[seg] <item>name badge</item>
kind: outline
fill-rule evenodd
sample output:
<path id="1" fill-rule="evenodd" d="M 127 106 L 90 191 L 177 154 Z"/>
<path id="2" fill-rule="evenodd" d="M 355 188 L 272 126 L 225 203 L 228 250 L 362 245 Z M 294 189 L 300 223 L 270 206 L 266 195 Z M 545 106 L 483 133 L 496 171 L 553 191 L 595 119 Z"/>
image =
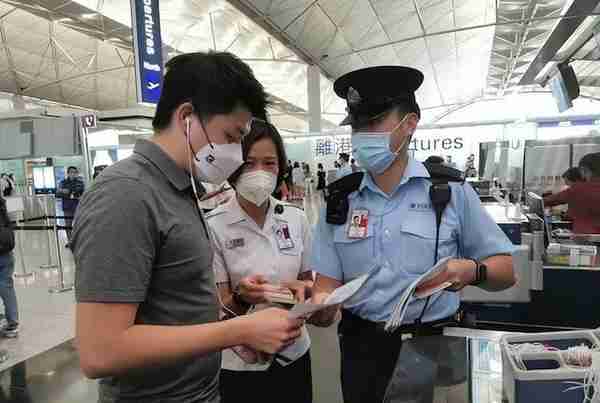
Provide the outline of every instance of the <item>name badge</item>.
<path id="1" fill-rule="evenodd" d="M 294 247 L 294 244 L 287 224 L 280 224 L 274 226 L 275 236 L 280 250 L 290 249 Z"/>
<path id="2" fill-rule="evenodd" d="M 348 238 L 355 239 L 365 239 L 368 235 L 368 217 L 369 213 L 366 209 L 364 210 L 353 210 L 351 214 L 351 219 L 348 228 Z"/>
<path id="3" fill-rule="evenodd" d="M 226 241 L 226 245 L 225 245 L 227 249 L 232 249 L 240 247 L 243 247 L 245 243 L 244 240 L 244 238 L 239 238 L 235 239 L 231 239 Z"/>

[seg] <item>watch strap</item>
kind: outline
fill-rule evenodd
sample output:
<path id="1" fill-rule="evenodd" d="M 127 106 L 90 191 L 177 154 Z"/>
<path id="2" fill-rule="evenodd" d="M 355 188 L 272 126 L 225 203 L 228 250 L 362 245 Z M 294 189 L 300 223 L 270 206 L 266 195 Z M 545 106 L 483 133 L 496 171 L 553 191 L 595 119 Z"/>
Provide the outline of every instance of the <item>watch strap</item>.
<path id="1" fill-rule="evenodd" d="M 471 285 L 476 286 L 483 284 L 487 279 L 487 266 L 476 259 L 470 259 L 476 264 L 475 273 L 475 279 L 471 284 Z"/>

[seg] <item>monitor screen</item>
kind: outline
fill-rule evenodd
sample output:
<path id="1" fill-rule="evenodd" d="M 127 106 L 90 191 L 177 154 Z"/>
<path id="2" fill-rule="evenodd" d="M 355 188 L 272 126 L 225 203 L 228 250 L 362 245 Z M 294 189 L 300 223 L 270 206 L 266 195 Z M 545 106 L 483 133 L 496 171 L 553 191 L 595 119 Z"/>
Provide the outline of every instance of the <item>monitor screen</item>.
<path id="1" fill-rule="evenodd" d="M 549 82 L 550 86 L 554 98 L 557 104 L 559 112 L 563 112 L 569 109 L 573 106 L 572 101 L 569 95 L 564 81 L 562 75 L 559 73 L 552 77 Z"/>

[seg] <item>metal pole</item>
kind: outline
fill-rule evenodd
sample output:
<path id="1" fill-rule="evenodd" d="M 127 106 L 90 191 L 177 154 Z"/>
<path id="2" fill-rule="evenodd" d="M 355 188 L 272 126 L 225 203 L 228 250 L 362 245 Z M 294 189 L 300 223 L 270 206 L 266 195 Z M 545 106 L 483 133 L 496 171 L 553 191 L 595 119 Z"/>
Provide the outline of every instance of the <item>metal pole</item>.
<path id="1" fill-rule="evenodd" d="M 58 269 L 59 279 L 59 283 L 57 287 L 51 288 L 49 290 L 50 293 L 60 293 L 70 291 L 74 289 L 73 285 L 68 286 L 65 284 L 63 263 L 62 259 L 61 248 L 58 232 L 57 220 L 54 220 L 54 224 L 55 244 L 57 256 Z"/>
<path id="2" fill-rule="evenodd" d="M 45 269 L 53 269 L 59 267 L 55 264 L 53 264 L 51 251 L 52 245 L 51 233 L 49 229 L 46 230 L 47 238 L 47 249 L 48 253 L 47 264 L 40 265 L 40 268 Z M 48 203 L 51 201 L 50 196 L 41 196 L 44 203 L 44 207 L 45 225 L 50 228 L 50 223 Z"/>
<path id="3" fill-rule="evenodd" d="M 34 276 L 33 272 L 28 273 L 26 268 L 25 261 L 25 256 L 23 250 L 23 245 L 21 233 L 21 230 L 16 230 L 15 232 L 16 242 L 18 247 L 17 250 L 19 257 L 21 272 L 19 273 L 15 273 L 13 277 L 20 278 L 29 278 Z M 18 211 L 15 215 L 17 222 L 23 219 L 23 213 Z"/>

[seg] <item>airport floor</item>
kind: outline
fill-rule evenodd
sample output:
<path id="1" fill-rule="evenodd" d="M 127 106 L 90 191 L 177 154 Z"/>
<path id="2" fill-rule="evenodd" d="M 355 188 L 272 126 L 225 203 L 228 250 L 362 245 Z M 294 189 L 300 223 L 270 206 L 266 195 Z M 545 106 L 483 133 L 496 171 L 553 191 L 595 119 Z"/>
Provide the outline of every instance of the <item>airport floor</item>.
<path id="1" fill-rule="evenodd" d="M 60 273 L 55 269 L 42 269 L 41 265 L 48 263 L 46 234 L 35 231 L 24 231 L 19 234 L 25 257 L 22 265 L 19 257 L 16 266 L 16 283 L 21 319 L 21 332 L 19 338 L 0 340 L 0 349 L 6 350 L 7 359 L 0 364 L 0 402 L 48 403 L 69 402 L 95 402 L 97 398 L 97 382 L 85 378 L 79 370 L 77 352 L 73 343 L 74 333 L 74 291 L 52 293 L 48 291 L 60 285 Z M 458 376 L 451 386 L 446 383 L 436 387 L 432 403 L 501 403 L 501 359 L 497 342 L 498 334 L 492 332 L 453 334 L 453 336 L 469 336 L 464 343 L 466 350 L 450 360 L 450 366 L 465 372 L 465 376 Z M 311 327 L 314 403 L 342 403 L 339 379 L 339 352 L 335 328 L 321 329 Z M 71 252 L 64 247 L 64 234 L 60 234 L 61 252 L 64 270 L 64 281 L 66 285 L 72 284 L 74 268 Z M 321 203 L 319 195 L 309 195 L 304 204 L 310 222 L 315 223 Z M 57 261 L 54 255 L 51 261 Z"/>

